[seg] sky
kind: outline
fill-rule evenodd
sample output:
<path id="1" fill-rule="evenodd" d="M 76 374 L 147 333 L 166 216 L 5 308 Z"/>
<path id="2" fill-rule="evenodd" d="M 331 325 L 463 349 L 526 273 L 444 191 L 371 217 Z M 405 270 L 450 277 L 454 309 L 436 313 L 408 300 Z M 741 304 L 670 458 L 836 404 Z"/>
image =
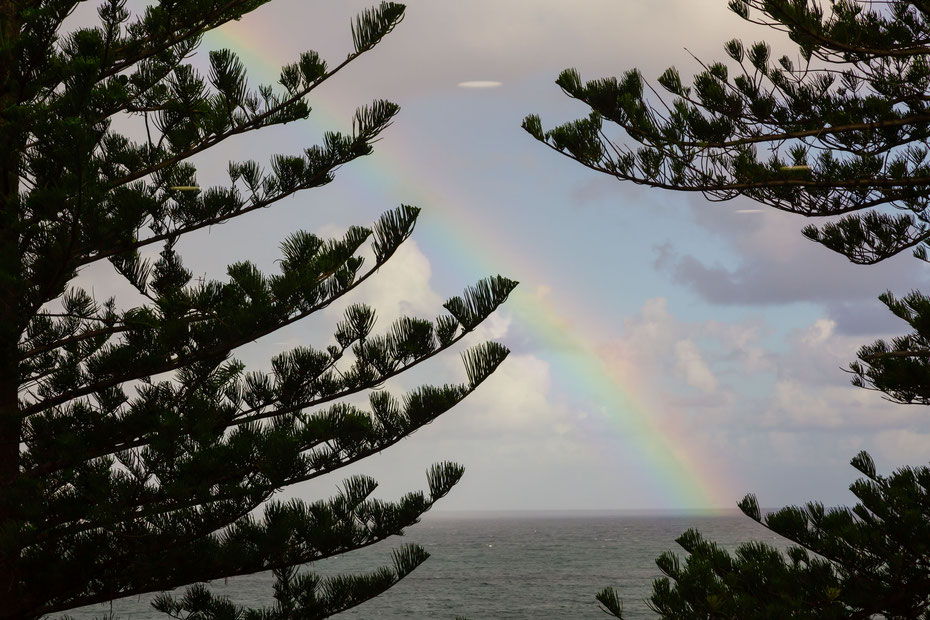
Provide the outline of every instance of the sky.
<path id="1" fill-rule="evenodd" d="M 792 50 L 777 34 L 740 21 L 721 0 L 469 0 L 409 0 L 405 20 L 381 43 L 312 93 L 310 119 L 231 140 L 198 158 L 200 185 L 224 184 L 226 161 L 298 152 L 318 141 L 324 130 L 350 130 L 354 108 L 381 97 L 401 105 L 400 114 L 369 156 L 341 168 L 331 184 L 184 239 L 179 247 L 195 273 L 221 278 L 228 263 L 247 258 L 273 271 L 282 239 L 298 228 L 334 236 L 404 202 L 424 209 L 413 237 L 381 271 L 345 302 L 373 304 L 383 328 L 402 313 L 435 318 L 445 300 L 483 277 L 500 273 L 521 282 L 506 304 L 469 339 L 470 344 L 492 337 L 513 350 L 501 368 L 466 401 L 392 448 L 332 475 L 285 491 L 305 499 L 327 496 L 351 473 L 370 474 L 382 482 L 377 495 L 390 498 L 424 485 L 428 465 L 447 459 L 465 464 L 466 476 L 437 510 L 689 509 L 732 508 L 745 493 L 755 492 L 763 506 L 774 507 L 816 499 L 832 506 L 856 501 L 847 488 L 857 475 L 847 462 L 860 450 L 869 450 L 881 471 L 929 460 L 930 419 L 921 408 L 889 404 L 879 394 L 851 387 L 845 368 L 861 345 L 906 331 L 876 298 L 887 289 L 900 294 L 927 283 L 921 263 L 906 254 L 872 267 L 857 266 L 800 236 L 804 218 L 760 207 L 745 199 L 712 204 L 697 196 L 633 186 L 584 168 L 538 143 L 519 127 L 524 115 L 538 113 L 546 128 L 588 113 L 553 83 L 562 68 L 576 67 L 586 79 L 620 74 L 636 66 L 651 80 L 672 64 L 686 77 L 700 70 L 694 58 L 723 60 L 722 44 L 731 37 L 770 41 L 777 50 Z M 278 0 L 208 35 L 193 63 L 203 68 L 205 51 L 229 46 L 248 66 L 252 86 L 276 81 L 277 68 L 313 48 L 334 66 L 351 51 L 350 19 L 371 2 Z M 253 368 L 268 368 L 268 357 L 297 344 L 329 345 L 344 303 L 235 352 Z M 400 393 L 419 384 L 465 380 L 457 348 L 385 386 Z M 100 296 L 121 286 L 109 271 L 82 273 Z"/>

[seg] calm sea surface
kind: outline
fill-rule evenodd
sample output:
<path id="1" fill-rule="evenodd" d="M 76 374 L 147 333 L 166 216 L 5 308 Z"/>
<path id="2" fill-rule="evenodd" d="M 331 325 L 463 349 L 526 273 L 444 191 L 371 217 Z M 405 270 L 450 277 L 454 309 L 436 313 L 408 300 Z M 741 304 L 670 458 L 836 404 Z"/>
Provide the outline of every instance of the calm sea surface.
<path id="1" fill-rule="evenodd" d="M 673 540 L 689 527 L 696 527 L 708 538 L 730 548 L 754 538 L 782 545 L 769 531 L 736 512 L 723 515 L 690 514 L 580 513 L 441 513 L 429 515 L 401 539 L 391 539 L 373 547 L 318 563 L 311 567 L 320 574 L 362 572 L 390 561 L 390 549 L 402 542 L 418 542 L 432 554 L 429 560 L 385 594 L 339 616 L 349 619 L 443 618 L 451 620 L 460 615 L 472 619 L 548 619 L 607 618 L 593 597 L 605 585 L 618 588 L 624 599 L 625 615 L 632 619 L 654 617 L 643 600 L 650 595 L 652 580 L 659 575 L 653 559 L 664 550 L 678 549 Z M 212 584 L 213 590 L 243 604 L 268 605 L 271 599 L 273 578 L 267 573 Z M 127 620 L 163 620 L 167 617 L 152 610 L 146 597 L 134 597 L 69 613 L 77 620 L 91 620 L 112 610 L 115 616 Z"/>

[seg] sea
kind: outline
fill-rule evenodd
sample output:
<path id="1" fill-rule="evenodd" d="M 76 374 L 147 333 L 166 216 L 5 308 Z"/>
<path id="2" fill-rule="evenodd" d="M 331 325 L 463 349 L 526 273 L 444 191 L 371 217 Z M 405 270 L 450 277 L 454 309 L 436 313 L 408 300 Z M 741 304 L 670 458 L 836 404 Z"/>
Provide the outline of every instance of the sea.
<path id="1" fill-rule="evenodd" d="M 788 542 L 738 512 L 487 512 L 475 513 L 439 512 L 429 514 L 402 537 L 394 537 L 374 546 L 309 565 L 306 569 L 322 574 L 364 572 L 390 561 L 390 549 L 408 541 L 423 545 L 432 556 L 402 581 L 382 595 L 336 617 L 343 619 L 492 619 L 566 619 L 607 618 L 594 597 L 603 587 L 614 586 L 623 597 L 625 618 L 636 619 L 656 617 L 646 604 L 655 578 L 661 576 L 654 559 L 667 549 L 682 553 L 673 540 L 692 527 L 731 551 L 740 543 L 759 539 L 783 548 Z M 168 617 L 155 611 L 149 604 L 150 596 L 137 596 L 67 612 L 76 620 L 110 617 L 126 620 L 164 620 Z M 269 572 L 211 583 L 212 591 L 245 605 L 264 606 L 271 604 L 273 578 Z"/>

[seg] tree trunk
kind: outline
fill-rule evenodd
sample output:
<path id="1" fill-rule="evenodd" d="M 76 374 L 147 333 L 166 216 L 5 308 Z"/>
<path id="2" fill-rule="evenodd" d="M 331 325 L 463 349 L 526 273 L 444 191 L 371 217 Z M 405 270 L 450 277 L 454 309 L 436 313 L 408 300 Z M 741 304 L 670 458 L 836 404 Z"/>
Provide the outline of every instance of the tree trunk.
<path id="1" fill-rule="evenodd" d="M 18 367 L 18 343 L 22 322 L 21 312 L 24 289 L 22 262 L 19 245 L 19 165 L 23 145 L 21 121 L 12 116 L 20 98 L 19 60 L 15 51 L 21 26 L 19 1 L 0 0 L 0 618 L 21 618 L 25 612 L 21 593 L 19 571 L 20 544 L 19 537 L 21 499 L 15 489 L 20 470 L 21 424 L 18 405 L 19 372 Z"/>

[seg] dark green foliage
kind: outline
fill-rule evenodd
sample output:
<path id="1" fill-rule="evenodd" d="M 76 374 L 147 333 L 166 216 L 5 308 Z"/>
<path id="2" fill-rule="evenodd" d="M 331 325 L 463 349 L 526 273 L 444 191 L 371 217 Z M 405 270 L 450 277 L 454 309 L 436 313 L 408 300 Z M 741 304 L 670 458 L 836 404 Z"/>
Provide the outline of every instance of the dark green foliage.
<path id="1" fill-rule="evenodd" d="M 862 452 L 851 463 L 865 476 L 850 487 L 860 501 L 854 508 L 825 509 L 821 503 L 785 508 L 762 518 L 755 496 L 748 496 L 739 504 L 744 513 L 797 544 L 783 553 L 762 542 L 741 544 L 732 555 L 706 539 L 691 529 L 675 541 L 690 555 L 684 565 L 669 551 L 656 560 L 665 577 L 656 581 L 649 606 L 664 618 L 772 618 L 930 618 L 930 569 L 926 563 L 930 553 L 930 467 L 904 468 L 887 477 L 878 476 L 870 457 Z M 610 588 L 598 593 L 598 599 L 608 613 L 623 618 L 618 594 Z"/>
<path id="2" fill-rule="evenodd" d="M 726 42 L 727 62 L 701 63 L 702 70 L 686 86 L 676 68 L 669 68 L 656 81 L 669 94 L 661 96 L 635 68 L 618 77 L 584 82 L 576 70 L 567 68 L 556 80 L 564 92 L 591 107 L 590 116 L 545 131 L 535 114 L 524 119 L 523 129 L 552 149 L 596 171 L 647 186 L 702 193 L 713 201 L 743 196 L 774 208 L 811 217 L 832 217 L 823 226 L 806 226 L 803 234 L 859 264 L 876 263 L 909 248 L 925 261 L 930 243 L 930 4 L 924 1 L 788 0 L 730 0 L 729 7 L 744 19 L 786 33 L 798 47 L 798 58 L 774 58 L 768 43 Z M 755 498 L 749 495 L 740 505 L 744 513 L 797 544 L 783 554 L 763 543 L 748 543 L 731 555 L 690 530 L 677 541 L 690 554 L 684 565 L 670 552 L 657 560 L 666 577 L 656 582 L 650 604 L 663 618 L 930 618 L 930 469 L 901 469 L 888 478 L 878 477 L 870 458 L 862 452 L 852 464 L 867 477 L 850 487 L 861 502 L 853 509 L 825 509 L 819 504 L 784 509 L 762 519 Z M 907 336 L 863 347 L 851 367 L 854 385 L 879 391 L 894 402 L 930 404 L 930 298 L 914 290 L 899 300 L 889 292 L 879 298 L 915 331 Z M 597 596 L 605 612 L 622 618 L 622 605 L 616 590 L 606 589 Z M 619 136 L 610 135 L 611 125 L 622 129 Z"/>
<path id="3" fill-rule="evenodd" d="M 295 618 L 310 620 L 325 618 L 360 604 L 375 594 L 384 592 L 428 558 L 428 554 L 421 548 L 414 545 L 405 545 L 393 552 L 393 567 L 384 567 L 371 573 L 360 575 L 342 575 L 324 579 L 312 574 L 298 574 L 296 568 L 289 567 L 274 571 L 276 579 L 275 590 L 275 605 L 269 608 L 255 609 L 244 608 L 225 598 L 213 596 L 204 584 L 197 584 L 188 589 L 184 596 L 177 600 L 166 594 L 159 595 L 153 603 L 155 608 L 176 618 L 192 619 L 204 617 L 249 620 L 288 620 Z"/>
<path id="4" fill-rule="evenodd" d="M 231 162 L 228 185 L 200 188 L 190 158 L 236 135 L 307 118 L 311 91 L 390 33 L 403 17 L 404 6 L 388 2 L 362 13 L 352 25 L 353 53 L 332 69 L 312 51 L 282 69 L 279 86 L 248 87 L 244 67 L 231 49 L 210 51 L 208 75 L 202 76 L 185 61 L 205 32 L 254 10 L 265 1 L 162 0 L 133 16 L 123 0 L 105 0 L 99 10 L 100 26 L 64 33 L 61 26 L 78 2 L 0 2 L 0 554 L 0 618 L 32 618 L 114 598 L 194 584 L 180 597 L 163 594 L 155 607 L 180 618 L 323 618 L 358 604 L 388 589 L 426 559 L 426 551 L 412 545 L 396 550 L 393 565 L 367 574 L 322 579 L 295 567 L 399 535 L 457 483 L 464 470 L 452 462 L 434 465 L 427 474 L 428 489 L 388 502 L 371 498 L 377 484 L 366 476 L 347 479 L 337 497 L 313 502 L 272 500 L 281 488 L 320 476 L 383 450 L 430 422 L 469 395 L 509 353 L 498 343 L 481 344 L 463 354 L 467 384 L 419 387 L 399 398 L 381 388 L 386 381 L 459 342 L 504 301 L 517 283 L 499 276 L 485 280 L 444 304 L 449 313 L 432 321 L 405 316 L 378 334 L 375 308 L 351 304 L 324 348 L 300 346 L 273 357 L 269 372 L 248 371 L 232 352 L 341 299 L 374 274 L 412 233 L 420 209 L 404 205 L 388 212 L 370 227 L 351 227 L 342 238 L 327 240 L 299 230 L 283 242 L 278 272 L 267 274 L 248 261 L 231 264 L 224 279 L 195 279 L 176 250 L 181 236 L 272 205 L 294 193 L 329 183 L 338 167 L 364 155 L 399 110 L 394 103 L 379 100 L 355 112 L 351 133 L 325 133 L 321 144 L 294 155 L 275 155 L 269 163 Z M 247 610 L 211 595 L 203 581 L 270 570 L 277 576 L 274 607 Z M 137 291 L 136 299 L 100 300 L 74 280 L 82 268 L 106 260 Z M 114 131 L 115 120 L 139 122 L 132 137 Z M 345 397 L 369 393 L 368 408 L 345 402 Z M 141 254 L 147 246 L 161 251 L 151 261 Z M 375 259 L 367 265 L 361 255 L 368 246 Z"/>
<path id="5" fill-rule="evenodd" d="M 565 69 L 556 82 L 566 93 L 592 107 L 591 116 L 544 132 L 538 116 L 527 116 L 523 127 L 538 140 L 587 166 L 623 179 L 656 187 L 702 192 L 717 201 L 743 195 L 775 208 L 809 216 L 845 215 L 836 222 L 804 233 L 860 263 L 872 263 L 930 239 L 930 215 L 925 188 L 930 178 L 926 144 L 930 111 L 925 96 L 930 77 L 925 41 L 929 31 L 924 3 L 891 1 L 881 10 L 850 0 L 831 2 L 826 15 L 819 3 L 789 0 L 734 0 L 730 6 L 739 13 L 761 12 L 762 18 L 746 17 L 785 31 L 799 44 L 803 63 L 798 67 L 789 57 L 773 58 L 768 44 L 731 41 L 724 46 L 731 63 L 706 63 L 687 88 L 676 69 L 670 67 L 657 81 L 672 99 L 661 99 L 635 68 L 622 77 L 583 81 L 575 69 Z M 605 132 L 604 120 L 620 126 L 626 135 L 614 138 Z M 853 212 L 885 206 L 900 211 L 874 210 L 863 216 Z"/>

